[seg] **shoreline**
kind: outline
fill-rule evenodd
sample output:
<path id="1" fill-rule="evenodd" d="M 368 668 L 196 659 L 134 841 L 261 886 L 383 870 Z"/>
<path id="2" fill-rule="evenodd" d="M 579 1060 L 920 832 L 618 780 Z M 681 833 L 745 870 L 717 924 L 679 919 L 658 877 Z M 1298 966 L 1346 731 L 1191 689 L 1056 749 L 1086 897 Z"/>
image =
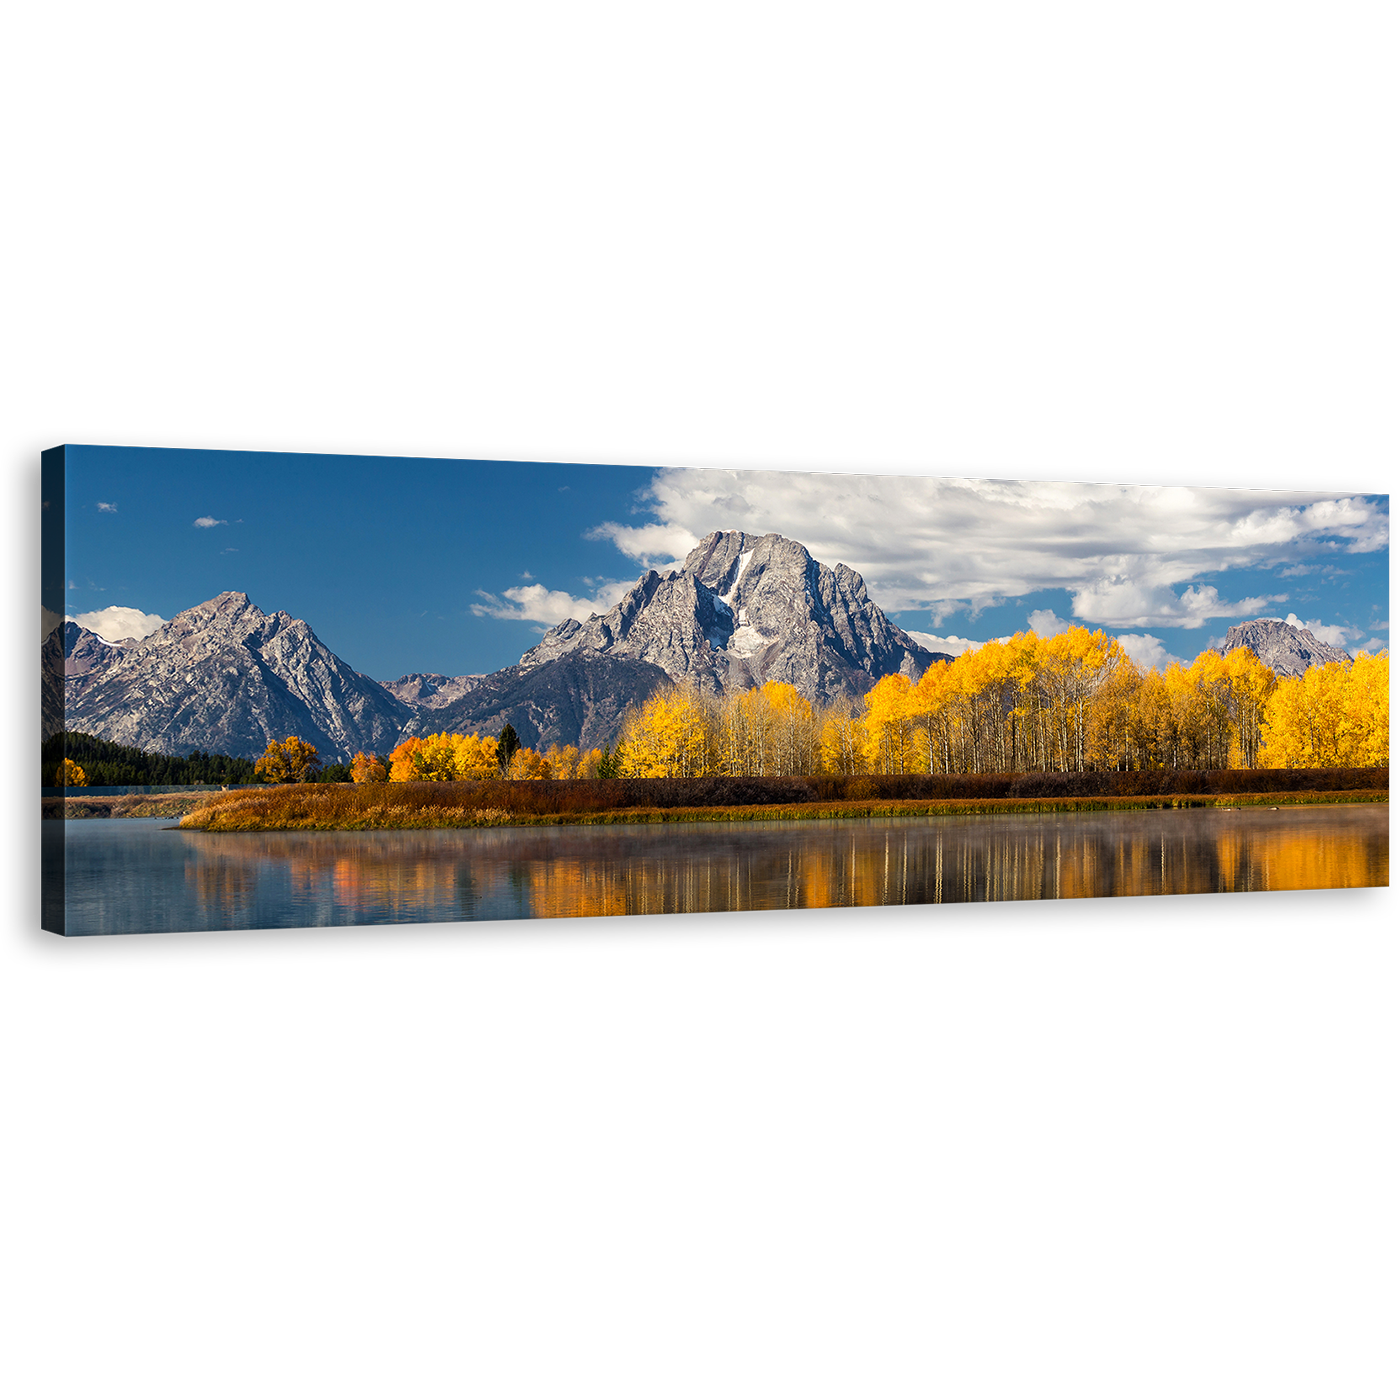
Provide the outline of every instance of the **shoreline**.
<path id="1" fill-rule="evenodd" d="M 216 807 L 204 821 L 200 809 L 183 816 L 178 829 L 217 833 L 309 830 L 348 831 L 438 829 L 480 829 L 517 827 L 865 819 L 910 816 L 953 816 L 1205 808 L 1224 810 L 1374 803 L 1388 805 L 1388 792 L 1371 789 L 1328 792 L 1292 792 L 1217 794 L 1168 794 L 1132 797 L 1099 797 L 854 800 L 717 807 L 636 807 L 577 813 L 511 813 L 498 808 L 413 808 L 388 804 L 366 810 L 363 820 L 323 820 L 311 813 L 264 821 L 245 810 L 222 820 Z"/>

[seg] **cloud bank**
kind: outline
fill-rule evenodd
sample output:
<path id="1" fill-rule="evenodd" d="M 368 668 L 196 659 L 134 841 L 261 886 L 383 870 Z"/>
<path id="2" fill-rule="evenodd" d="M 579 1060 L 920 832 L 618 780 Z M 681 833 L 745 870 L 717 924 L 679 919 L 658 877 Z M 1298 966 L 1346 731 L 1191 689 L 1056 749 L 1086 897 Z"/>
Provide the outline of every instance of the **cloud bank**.
<path id="1" fill-rule="evenodd" d="M 605 521 L 589 535 L 608 539 L 643 568 L 681 557 L 703 536 L 716 528 L 777 533 L 802 542 L 824 563 L 844 562 L 862 574 L 876 602 L 888 612 L 926 608 L 936 626 L 954 612 L 969 613 L 1044 589 L 1068 589 L 1074 619 L 1093 626 L 1199 628 L 1211 619 L 1253 616 L 1288 597 L 1280 592 L 1233 599 L 1194 579 L 1223 570 L 1303 565 L 1316 558 L 1377 551 L 1388 546 L 1388 517 L 1383 502 L 1368 497 L 1222 489 L 677 468 L 658 470 L 643 499 L 656 521 L 634 527 Z"/>
<path id="2" fill-rule="evenodd" d="M 140 639 L 152 634 L 166 624 L 166 619 L 154 614 L 148 614 L 134 608 L 122 606 L 113 606 L 97 611 L 72 616 L 68 618 L 107 641 L 115 642 L 130 638 Z"/>

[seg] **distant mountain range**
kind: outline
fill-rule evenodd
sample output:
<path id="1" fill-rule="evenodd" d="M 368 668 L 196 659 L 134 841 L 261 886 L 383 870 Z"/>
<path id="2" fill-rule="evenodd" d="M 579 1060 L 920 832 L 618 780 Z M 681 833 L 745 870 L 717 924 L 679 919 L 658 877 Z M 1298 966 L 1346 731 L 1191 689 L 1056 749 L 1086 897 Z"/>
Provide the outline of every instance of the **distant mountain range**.
<path id="1" fill-rule="evenodd" d="M 890 621 L 868 595 L 862 578 L 843 564 L 829 569 L 794 540 L 730 531 L 709 534 L 674 572 L 644 574 L 609 613 L 557 624 L 513 666 L 488 675 L 410 674 L 382 683 L 357 672 L 323 645 L 307 623 L 282 612 L 266 614 L 241 593 L 228 592 L 183 612 L 147 638 L 109 643 L 71 621 L 52 631 L 43 643 L 43 721 L 45 737 L 63 727 L 140 748 L 182 756 L 196 749 L 255 758 L 270 740 L 296 734 L 314 744 L 326 760 L 348 760 L 357 750 L 385 753 L 406 736 L 442 731 L 495 733 L 510 722 L 524 744 L 598 746 L 615 739 L 623 712 L 669 681 L 687 681 L 716 696 L 773 680 L 788 682 L 813 703 L 854 702 L 882 676 L 896 672 L 915 677 L 944 654 L 930 651 Z M 1347 655 L 1284 623 L 1258 621 L 1231 628 L 1225 646 L 1247 645 L 1283 675 Z"/>

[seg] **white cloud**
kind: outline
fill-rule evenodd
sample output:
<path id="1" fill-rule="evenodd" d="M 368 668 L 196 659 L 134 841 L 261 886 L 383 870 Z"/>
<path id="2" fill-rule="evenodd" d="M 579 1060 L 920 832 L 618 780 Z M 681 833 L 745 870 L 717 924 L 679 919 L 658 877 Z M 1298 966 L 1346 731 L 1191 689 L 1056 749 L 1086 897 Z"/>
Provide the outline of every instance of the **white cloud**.
<path id="1" fill-rule="evenodd" d="M 205 529 L 227 524 L 226 520 L 217 519 L 211 516 L 201 516 L 193 521 L 194 527 Z"/>
<path id="2" fill-rule="evenodd" d="M 1160 639 L 1149 634 L 1120 634 L 1115 638 L 1128 655 L 1140 668 L 1164 671 L 1171 665 L 1185 665 L 1185 659 L 1168 652 Z"/>
<path id="3" fill-rule="evenodd" d="M 113 606 L 102 610 L 71 616 L 70 619 L 108 641 L 116 642 L 129 638 L 144 638 L 165 625 L 166 620 L 157 615 L 145 613 L 137 609 L 123 606 Z"/>
<path id="4" fill-rule="evenodd" d="M 1152 625 L 1182 628 L 1199 628 L 1209 619 L 1257 616 L 1268 605 L 1286 600 L 1287 595 L 1261 595 L 1231 602 L 1222 598 L 1216 588 L 1210 585 L 1189 587 L 1179 595 L 1165 585 L 1152 586 L 1120 575 L 1100 580 L 1074 593 L 1072 608 L 1075 616 L 1087 622 L 1115 627 Z"/>
<path id="5" fill-rule="evenodd" d="M 699 542 L 699 537 L 686 528 L 668 524 L 654 524 L 637 527 L 626 526 L 607 521 L 588 531 L 586 538 L 611 540 L 621 552 L 648 568 L 655 568 L 660 563 L 674 564 L 684 558 Z"/>
<path id="6" fill-rule="evenodd" d="M 1043 637 L 1055 636 L 1067 631 L 1072 624 L 1060 618 L 1050 609 L 1040 609 L 1030 613 L 1027 620 L 1030 630 Z"/>
<path id="7" fill-rule="evenodd" d="M 117 513 L 117 505 L 113 503 L 99 501 L 96 504 L 99 512 L 108 513 Z"/>
<path id="8" fill-rule="evenodd" d="M 565 591 L 548 589 L 540 584 L 512 587 L 499 596 L 477 589 L 477 595 L 485 601 L 469 605 L 475 616 L 488 616 L 507 620 L 544 622 L 552 626 L 571 617 L 583 622 L 593 613 L 606 613 L 634 586 L 635 580 L 601 581 L 593 598 L 577 598 Z"/>
<path id="9" fill-rule="evenodd" d="M 634 527 L 607 522 L 592 532 L 643 563 L 683 556 L 702 536 L 716 529 L 776 532 L 803 543 L 825 564 L 844 562 L 862 574 L 875 601 L 890 612 L 927 608 L 936 625 L 959 609 L 975 610 L 1048 588 L 1071 592 L 1075 618 L 1094 625 L 1198 627 L 1211 617 L 1244 617 L 1288 595 L 1229 600 L 1213 586 L 1183 587 L 1202 575 L 1230 569 L 1296 564 L 1319 552 L 1371 553 L 1388 545 L 1388 516 L 1382 506 L 1363 497 L 1325 497 L 1318 493 L 789 472 L 676 468 L 658 470 L 646 494 L 657 523 Z"/>
<path id="10" fill-rule="evenodd" d="M 47 638 L 52 631 L 64 621 L 62 616 L 45 608 L 41 604 L 41 641 Z"/>

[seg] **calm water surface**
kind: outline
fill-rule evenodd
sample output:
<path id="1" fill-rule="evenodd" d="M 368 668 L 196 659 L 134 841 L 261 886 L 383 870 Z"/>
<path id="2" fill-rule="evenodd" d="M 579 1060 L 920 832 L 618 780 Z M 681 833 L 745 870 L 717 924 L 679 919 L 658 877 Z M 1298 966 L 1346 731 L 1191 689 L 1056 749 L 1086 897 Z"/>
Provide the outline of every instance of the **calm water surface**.
<path id="1" fill-rule="evenodd" d="M 203 833 L 171 829 L 168 819 L 44 822 L 45 892 L 66 888 L 68 933 L 89 934 L 531 918 L 1372 886 L 1388 884 L 1388 805 L 1360 804 L 1293 808 L 888 818 L 862 820 L 385 832 Z M 58 901 L 45 907 L 45 927 L 62 928 Z"/>

